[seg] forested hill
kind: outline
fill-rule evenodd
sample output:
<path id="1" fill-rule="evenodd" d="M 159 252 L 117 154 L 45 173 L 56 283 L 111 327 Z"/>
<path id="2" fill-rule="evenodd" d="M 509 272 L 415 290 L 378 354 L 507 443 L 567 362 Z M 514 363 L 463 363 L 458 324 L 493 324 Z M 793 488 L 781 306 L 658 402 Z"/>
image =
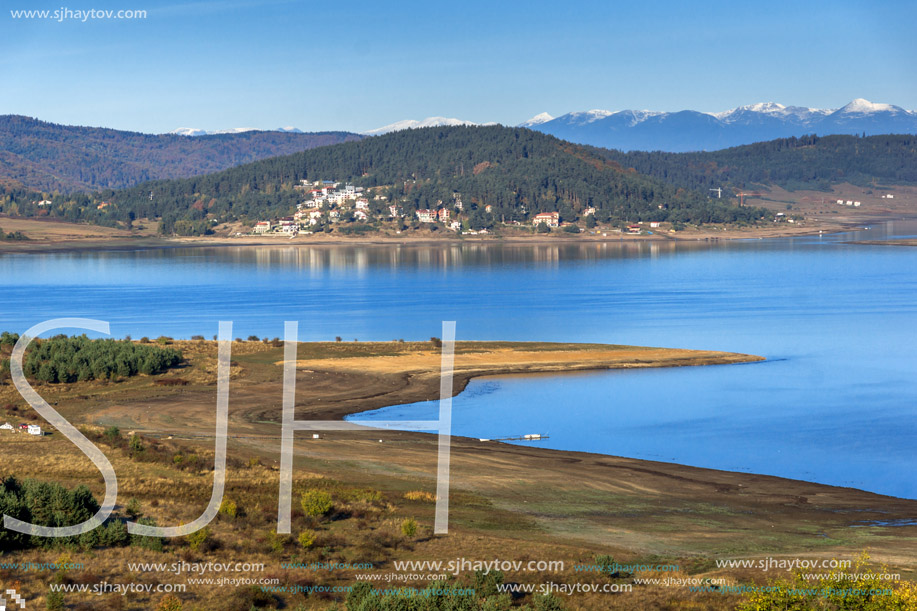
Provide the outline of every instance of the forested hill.
<path id="1" fill-rule="evenodd" d="M 387 199 L 372 201 L 379 212 L 392 202 L 398 202 L 411 219 L 415 209 L 431 208 L 460 196 L 474 225 L 481 226 L 498 220 L 526 222 L 538 212 L 558 211 L 566 221 L 581 218 L 586 207 L 595 207 L 598 220 L 676 220 L 686 222 L 708 222 L 752 220 L 756 211 L 725 206 L 698 193 L 679 190 L 660 181 L 625 169 L 586 149 L 534 131 L 496 126 L 484 127 L 438 127 L 408 130 L 265 160 L 210 175 L 170 181 L 156 181 L 122 191 L 98 194 L 116 204 L 122 215 L 128 211 L 136 218 L 163 217 L 166 229 L 176 220 L 217 220 L 252 219 L 289 214 L 304 197 L 294 187 L 302 180 L 334 180 L 368 188 L 381 187 L 373 192 Z"/>
<path id="2" fill-rule="evenodd" d="M 754 184 L 776 185 L 791 189 L 804 188 L 828 189 L 832 184 L 847 182 L 864 186 L 874 181 L 886 184 L 917 184 L 917 135 L 883 135 L 864 137 L 844 135 L 823 137 L 811 136 L 781 139 L 709 152 L 676 153 L 658 152 L 624 152 L 604 149 L 592 149 L 595 154 L 678 187 L 706 192 L 710 188 L 745 188 Z"/>
<path id="3" fill-rule="evenodd" d="M 214 172 L 238 165 L 266 158 L 361 138 L 361 136 L 344 132 L 325 132 L 317 133 L 251 132 L 193 137 L 167 134 L 154 135 L 100 128 L 57 125 L 18 115 L 2 115 L 0 119 L 0 182 L 14 182 L 26 188 L 48 192 L 57 190 L 65 192 L 126 187 L 150 180 L 183 177 Z"/>

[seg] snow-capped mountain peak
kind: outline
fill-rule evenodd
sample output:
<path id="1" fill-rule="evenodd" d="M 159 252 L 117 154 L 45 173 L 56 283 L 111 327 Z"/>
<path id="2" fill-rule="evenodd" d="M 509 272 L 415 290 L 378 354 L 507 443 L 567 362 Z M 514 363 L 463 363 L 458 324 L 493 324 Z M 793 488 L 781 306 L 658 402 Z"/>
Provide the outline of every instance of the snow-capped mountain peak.
<path id="1" fill-rule="evenodd" d="M 553 120 L 555 118 L 547 112 L 543 112 L 519 124 L 518 127 L 530 127 L 548 122 Z"/>
<path id="2" fill-rule="evenodd" d="M 167 133 L 174 135 L 191 136 L 196 136 L 207 135 L 208 131 L 196 128 L 185 127 L 181 127 Z"/>
<path id="3" fill-rule="evenodd" d="M 564 115 L 570 122 L 574 122 L 582 124 L 590 123 L 604 119 L 616 113 L 615 112 L 601 109 L 593 109 L 586 111 L 574 112 Z"/>
<path id="4" fill-rule="evenodd" d="M 898 107 L 888 104 L 874 103 L 862 98 L 856 98 L 837 111 L 844 114 L 872 114 L 878 112 L 894 112 L 904 110 Z"/>
<path id="5" fill-rule="evenodd" d="M 490 125 L 492 123 L 480 124 L 470 121 L 452 118 L 436 116 L 420 120 L 403 120 L 375 129 L 363 132 L 364 135 L 379 135 L 402 130 L 429 127 L 452 126 L 463 126 Z"/>

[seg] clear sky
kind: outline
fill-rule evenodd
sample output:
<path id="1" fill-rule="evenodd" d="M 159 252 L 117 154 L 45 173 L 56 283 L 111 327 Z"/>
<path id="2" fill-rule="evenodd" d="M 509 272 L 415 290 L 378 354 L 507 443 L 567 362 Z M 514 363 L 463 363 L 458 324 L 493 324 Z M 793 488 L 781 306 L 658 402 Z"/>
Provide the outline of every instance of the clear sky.
<path id="1" fill-rule="evenodd" d="M 182 126 L 214 130 L 242 126 L 267 129 L 290 125 L 309 131 L 334 129 L 364 131 L 403 119 L 438 115 L 482 122 L 518 123 L 544 110 L 554 115 L 592 108 L 717 111 L 760 101 L 827 108 L 839 107 L 856 97 L 917 109 L 917 3 L 842 0 L 805 2 L 578 1 L 551 2 L 350 0 L 236 0 L 195 2 L 135 0 L 2 0 L 0 18 L 0 114 L 17 113 L 59 123 L 102 126 L 158 133 Z M 64 20 L 12 18 L 12 9 L 147 10 L 147 19 Z"/>

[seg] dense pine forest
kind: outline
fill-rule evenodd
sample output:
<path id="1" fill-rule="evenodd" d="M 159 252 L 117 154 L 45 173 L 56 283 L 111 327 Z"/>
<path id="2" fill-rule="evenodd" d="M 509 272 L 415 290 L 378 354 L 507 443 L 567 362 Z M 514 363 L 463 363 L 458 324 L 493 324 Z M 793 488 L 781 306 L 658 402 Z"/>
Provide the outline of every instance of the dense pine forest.
<path id="1" fill-rule="evenodd" d="M 862 186 L 877 181 L 884 184 L 917 184 L 917 135 L 883 135 L 864 137 L 844 135 L 824 136 L 811 136 L 787 138 L 709 152 L 676 153 L 656 152 L 623 152 L 596 148 L 590 149 L 598 155 L 645 175 L 657 178 L 677 187 L 705 192 L 710 188 L 728 187 L 745 188 L 754 184 L 779 186 L 791 189 L 828 189 L 833 184 L 846 182 Z"/>
<path id="2" fill-rule="evenodd" d="M 361 138 L 361 136 L 344 132 L 300 133 L 266 132 L 261 131 L 193 137 L 168 134 L 154 135 L 100 128 L 57 125 L 18 115 L 2 115 L 0 119 L 0 182 L 13 183 L 35 190 L 67 192 L 132 186 L 146 180 L 182 177 L 203 174 L 270 157 Z"/>

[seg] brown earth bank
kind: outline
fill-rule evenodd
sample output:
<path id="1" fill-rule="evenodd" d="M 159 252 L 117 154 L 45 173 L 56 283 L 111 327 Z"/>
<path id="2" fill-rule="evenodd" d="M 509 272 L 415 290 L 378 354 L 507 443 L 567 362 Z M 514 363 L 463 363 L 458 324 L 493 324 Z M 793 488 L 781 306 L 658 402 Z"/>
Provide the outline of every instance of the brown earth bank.
<path id="1" fill-rule="evenodd" d="M 507 583 L 630 586 L 631 591 L 579 593 L 558 598 L 565 609 L 731 609 L 744 600 L 743 595 L 691 591 L 687 583 L 760 584 L 788 572 L 783 568 L 717 567 L 716 561 L 740 559 L 757 563 L 852 560 L 867 551 L 875 571 L 887 569 L 911 580 L 917 568 L 917 501 L 782 478 L 580 452 L 569 452 L 458 437 L 452 439 L 449 535 L 432 535 L 439 444 L 436 435 L 381 430 L 302 432 L 297 434 L 294 481 L 293 540 L 276 535 L 283 350 L 280 341 L 237 341 L 232 344 L 227 498 L 238 508 L 219 515 L 209 528 L 209 544 L 194 547 L 190 538 L 171 540 L 163 553 L 132 548 L 28 551 L 5 555 L 3 561 L 82 563 L 84 568 L 46 573 L 0 569 L 0 582 L 27 593 L 33 606 L 47 599 L 49 583 L 182 583 L 189 588 L 177 596 L 188 609 L 327 608 L 346 599 L 346 592 L 266 594 L 257 587 L 191 584 L 187 575 L 131 570 L 127 562 L 263 562 L 265 569 L 217 576 L 275 580 L 282 585 L 348 587 L 355 583 L 354 570 L 283 569 L 282 562 L 371 563 L 380 580 L 420 572 L 420 580 L 375 583 L 377 587 L 422 587 L 432 581 L 432 571 L 395 569 L 397 560 L 560 561 L 564 569 L 503 571 Z M 107 453 L 119 475 L 119 515 L 132 498 L 159 525 L 185 524 L 200 515 L 210 498 L 216 388 L 216 343 L 208 341 L 174 341 L 186 358 L 185 365 L 158 376 L 136 376 L 115 381 L 36 385 L 36 390 Z M 325 420 L 379 407 L 439 397 L 441 353 L 435 342 L 303 342 L 297 352 L 296 418 Z M 456 342 L 453 393 L 460 392 L 470 378 L 486 375 L 568 375 L 574 385 L 578 371 L 613 368 L 712 365 L 753 367 L 762 357 L 732 353 L 607 345 L 524 342 Z M 39 438 L 0 430 L 0 476 L 32 477 L 73 486 L 84 482 L 101 499 L 104 488 L 95 466 L 58 432 Z M 68 607 L 81 609 L 155 609 L 164 595 L 133 593 L 128 596 L 67 594 Z M 603 554 L 622 564 L 677 565 L 678 570 L 664 575 L 647 568 L 617 578 L 575 568 L 594 565 Z M 15 424 L 39 420 L 8 384 L 0 386 L 0 417 Z M 330 492 L 335 511 L 311 518 L 299 506 L 300 495 L 310 489 Z M 634 578 L 681 578 L 681 585 L 637 583 Z M 317 542 L 306 549 L 294 538 L 304 531 L 314 533 Z M 452 583 L 474 585 L 473 570 L 462 570 Z M 410 517 L 418 522 L 417 534 L 406 535 L 400 527 Z M 531 593 L 516 600 L 515 606 L 537 603 Z M 101 433 L 119 426 L 117 441 Z M 609 398 L 609 409 L 619 409 L 620 398 Z M 125 433 L 140 439 L 138 451 Z"/>

